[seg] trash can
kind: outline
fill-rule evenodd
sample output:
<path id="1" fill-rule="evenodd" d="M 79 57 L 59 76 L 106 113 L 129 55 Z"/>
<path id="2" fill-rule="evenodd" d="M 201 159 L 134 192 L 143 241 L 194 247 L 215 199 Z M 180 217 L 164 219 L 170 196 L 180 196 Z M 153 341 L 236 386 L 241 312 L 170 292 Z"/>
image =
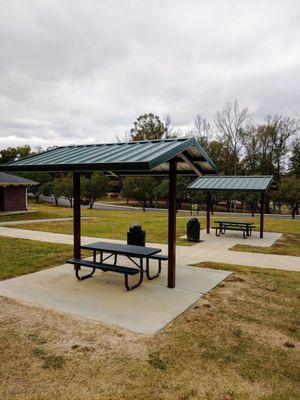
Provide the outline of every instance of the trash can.
<path id="1" fill-rule="evenodd" d="M 190 241 L 195 242 L 199 242 L 200 240 L 200 224 L 197 218 L 193 218 L 189 220 L 187 224 L 187 240 Z"/>
<path id="2" fill-rule="evenodd" d="M 131 225 L 128 232 L 127 233 L 127 244 L 131 245 L 144 246 L 145 246 L 146 233 L 145 230 L 142 229 L 141 225 L 137 224 L 132 224 L 134 225 Z"/>

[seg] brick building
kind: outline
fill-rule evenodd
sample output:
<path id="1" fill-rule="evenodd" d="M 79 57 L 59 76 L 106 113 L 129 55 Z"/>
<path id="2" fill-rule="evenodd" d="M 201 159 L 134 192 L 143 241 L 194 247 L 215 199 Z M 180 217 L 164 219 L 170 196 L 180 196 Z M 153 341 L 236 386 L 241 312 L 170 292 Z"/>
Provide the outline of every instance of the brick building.
<path id="1" fill-rule="evenodd" d="M 0 172 L 0 212 L 9 211 L 21 211 L 27 209 L 27 188 L 32 185 L 36 185 L 37 182 L 17 176 Z"/>

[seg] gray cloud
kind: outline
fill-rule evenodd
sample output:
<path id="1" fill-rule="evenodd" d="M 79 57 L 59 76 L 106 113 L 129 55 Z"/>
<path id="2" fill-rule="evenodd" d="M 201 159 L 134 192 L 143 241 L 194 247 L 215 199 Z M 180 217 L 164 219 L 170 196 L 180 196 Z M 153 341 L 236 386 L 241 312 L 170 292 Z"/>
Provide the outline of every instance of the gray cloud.
<path id="1" fill-rule="evenodd" d="M 95 1 L 54 0 L 42 1 L 3 0 L 0 4 L 0 147 L 25 144 L 46 146 L 56 144 L 112 141 L 117 134 L 121 136 L 128 131 L 139 114 L 152 111 L 161 115 L 170 114 L 175 125 L 184 130 L 190 127 L 196 114 L 200 113 L 209 118 L 226 102 L 238 99 L 242 106 L 248 106 L 254 117 L 261 120 L 266 113 L 280 113 L 299 118 L 300 88 L 300 25 L 300 1 L 221 0 L 211 2 L 203 1 L 151 0 Z"/>

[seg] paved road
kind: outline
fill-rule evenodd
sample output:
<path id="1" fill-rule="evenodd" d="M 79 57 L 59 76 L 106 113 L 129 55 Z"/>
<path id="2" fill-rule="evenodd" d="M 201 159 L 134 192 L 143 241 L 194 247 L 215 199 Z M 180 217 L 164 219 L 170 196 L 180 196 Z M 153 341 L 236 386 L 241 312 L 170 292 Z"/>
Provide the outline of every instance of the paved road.
<path id="1" fill-rule="evenodd" d="M 114 211 L 135 211 L 142 210 L 142 207 L 123 206 L 111 204 L 95 202 L 94 207 L 96 209 Z M 247 217 L 251 218 L 251 215 L 248 213 L 236 213 L 218 212 L 214 212 L 213 217 Z M 291 215 L 275 214 L 265 214 L 265 218 L 270 219 L 287 219 L 291 220 Z M 154 208 L 147 208 L 145 212 L 166 212 L 166 209 Z M 60 197 L 59 201 L 59 205 L 70 206 L 69 200 Z M 186 210 L 179 210 L 179 212 L 186 215 L 182 215 L 182 218 L 186 218 L 190 217 L 190 211 Z M 50 197 L 43 196 L 43 200 L 53 203 L 53 199 Z M 202 211 L 198 214 L 201 216 L 205 216 L 207 211 Z M 300 215 L 295 217 L 296 220 L 300 220 Z M 196 216 L 196 213 L 194 211 L 193 216 Z M 254 216 L 259 217 L 259 213 Z"/>

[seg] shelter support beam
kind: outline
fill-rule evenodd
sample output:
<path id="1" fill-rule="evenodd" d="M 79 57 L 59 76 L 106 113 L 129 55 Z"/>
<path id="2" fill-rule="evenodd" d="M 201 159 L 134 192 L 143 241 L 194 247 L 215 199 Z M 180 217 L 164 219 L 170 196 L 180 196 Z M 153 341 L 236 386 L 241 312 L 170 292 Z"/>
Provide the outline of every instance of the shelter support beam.
<path id="1" fill-rule="evenodd" d="M 264 219 L 265 201 L 265 193 L 263 192 L 261 193 L 260 208 L 260 236 L 261 240 L 263 238 L 264 228 Z"/>
<path id="2" fill-rule="evenodd" d="M 206 208 L 206 219 L 207 233 L 210 234 L 210 219 L 211 203 L 211 193 L 209 192 L 207 192 L 207 198 L 206 196 L 207 201 Z"/>
<path id="3" fill-rule="evenodd" d="M 80 172 L 73 172 L 73 213 L 73 252 L 74 258 L 80 259 L 81 257 L 81 219 L 80 196 Z"/>
<path id="4" fill-rule="evenodd" d="M 176 214 L 177 184 L 177 163 L 176 158 L 172 158 L 169 163 L 169 199 L 168 222 L 168 288 L 175 288 L 176 282 L 175 278 L 176 274 Z"/>

